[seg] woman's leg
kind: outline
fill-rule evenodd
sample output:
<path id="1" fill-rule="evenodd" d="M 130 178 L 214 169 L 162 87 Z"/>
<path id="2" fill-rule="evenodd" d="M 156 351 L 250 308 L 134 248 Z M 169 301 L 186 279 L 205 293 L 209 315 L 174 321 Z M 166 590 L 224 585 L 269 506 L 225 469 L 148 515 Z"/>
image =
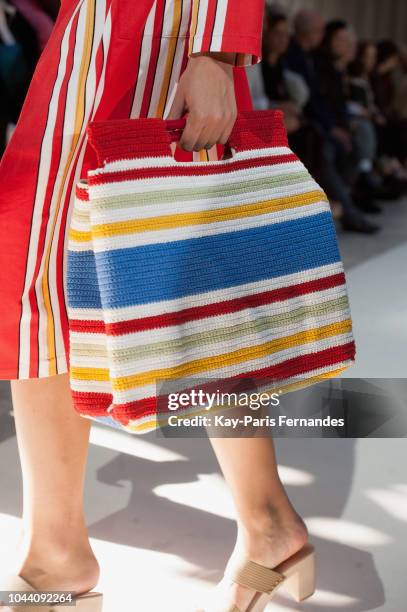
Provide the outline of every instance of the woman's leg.
<path id="1" fill-rule="evenodd" d="M 46 378 L 15 381 L 11 383 L 13 404 L 23 479 L 23 534 L 18 553 L 20 575 L 40 590 L 70 590 L 79 593 L 93 588 L 98 580 L 99 568 L 89 543 L 83 508 L 83 488 L 89 439 L 90 421 L 78 415 L 73 409 L 69 386 L 68 374 Z"/>
<path id="2" fill-rule="evenodd" d="M 261 437 L 243 438 L 211 437 L 212 445 L 226 480 L 232 493 L 237 511 L 237 542 L 231 558 L 243 556 L 271 568 L 277 565 L 298 551 L 307 543 L 308 535 L 306 527 L 302 519 L 295 511 L 279 478 L 273 443 L 271 438 Z M 244 611 L 253 596 L 253 591 L 233 585 L 228 594 L 234 604 Z"/>

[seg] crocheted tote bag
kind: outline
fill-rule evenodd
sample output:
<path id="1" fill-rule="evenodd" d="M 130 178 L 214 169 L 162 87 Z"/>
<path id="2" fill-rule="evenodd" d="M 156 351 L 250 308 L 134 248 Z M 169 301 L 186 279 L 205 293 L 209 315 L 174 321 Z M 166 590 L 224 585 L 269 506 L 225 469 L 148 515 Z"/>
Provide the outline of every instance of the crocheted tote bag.
<path id="1" fill-rule="evenodd" d="M 76 410 L 82 415 L 135 433 L 147 432 L 166 422 L 170 409 L 157 409 L 160 392 L 159 380 L 174 380 L 176 390 L 190 389 L 189 377 L 198 377 L 219 383 L 249 378 L 261 379 L 269 389 L 271 380 L 281 394 L 339 374 L 354 362 L 355 348 L 345 278 L 333 221 L 327 197 L 289 147 L 281 111 L 256 110 L 239 113 L 221 158 L 213 161 L 176 161 L 171 148 L 185 125 L 185 119 L 144 118 L 93 123 L 88 128 L 89 140 L 97 152 L 98 168 L 88 172 L 88 178 L 77 185 L 68 244 L 67 294 L 70 331 L 70 382 Z M 194 414 L 199 408 L 186 404 L 176 415 Z"/>

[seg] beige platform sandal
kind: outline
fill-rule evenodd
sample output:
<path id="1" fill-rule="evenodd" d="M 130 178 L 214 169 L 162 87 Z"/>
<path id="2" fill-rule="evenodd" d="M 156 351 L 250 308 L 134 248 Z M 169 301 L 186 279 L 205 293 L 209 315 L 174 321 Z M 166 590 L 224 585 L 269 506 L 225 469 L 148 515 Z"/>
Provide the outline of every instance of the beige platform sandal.
<path id="1" fill-rule="evenodd" d="M 0 602 L 0 611 L 11 612 L 57 612 L 61 611 L 84 612 L 101 612 L 103 603 L 103 595 L 97 592 L 91 591 L 75 597 L 75 605 L 54 605 L 50 604 L 46 605 L 21 605 L 13 607 L 8 605 L 1 605 L 5 602 Z M 26 593 L 32 593 L 37 590 L 29 583 L 21 577 L 16 575 L 11 575 L 5 577 L 0 580 L 0 591 L 16 591 Z"/>
<path id="2" fill-rule="evenodd" d="M 253 590 L 257 591 L 246 609 L 241 610 L 235 605 L 224 612 L 263 612 L 266 606 L 271 600 L 279 588 L 284 588 L 299 602 L 305 600 L 315 592 L 315 553 L 313 545 L 307 544 L 301 550 L 285 561 L 272 569 L 249 560 L 245 560 L 226 571 L 224 576 L 230 581 Z M 210 610 L 201 610 L 198 612 L 210 612 Z"/>

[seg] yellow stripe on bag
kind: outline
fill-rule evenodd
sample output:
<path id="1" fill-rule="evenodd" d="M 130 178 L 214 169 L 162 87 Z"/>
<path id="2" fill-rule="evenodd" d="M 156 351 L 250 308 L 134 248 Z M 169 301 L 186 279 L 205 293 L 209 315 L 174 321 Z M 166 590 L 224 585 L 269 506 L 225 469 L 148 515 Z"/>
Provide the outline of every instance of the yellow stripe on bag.
<path id="1" fill-rule="evenodd" d="M 71 228 L 68 235 L 70 240 L 74 242 L 90 242 L 92 238 L 92 232 L 88 231 L 83 231 L 75 230 Z"/>
<path id="2" fill-rule="evenodd" d="M 170 215 L 145 219 L 139 219 L 96 225 L 92 229 L 92 238 L 98 238 L 174 228 L 192 225 L 197 225 L 254 216 L 303 206 L 327 200 L 326 194 L 318 189 L 310 192 L 282 198 L 271 199 L 246 205 L 242 204 L 220 209 Z M 70 238 L 76 241 L 82 241 L 91 239 L 86 232 L 70 231 Z"/>
<path id="3" fill-rule="evenodd" d="M 350 318 L 346 320 L 301 332 L 285 337 L 276 339 L 264 344 L 246 348 L 217 356 L 195 360 L 175 367 L 149 371 L 144 373 L 111 379 L 112 389 L 122 391 L 155 383 L 157 379 L 176 378 L 181 378 L 246 361 L 264 357 L 271 353 L 310 342 L 314 342 L 325 338 L 350 332 L 352 327 Z M 71 377 L 75 380 L 86 380 L 109 381 L 109 370 L 102 368 L 93 368 L 71 367 Z"/>
<path id="4" fill-rule="evenodd" d="M 264 344 L 237 350 L 227 354 L 197 360 L 171 368 L 165 368 L 140 374 L 111 379 L 113 390 L 121 391 L 144 385 L 154 384 L 157 379 L 174 378 L 180 378 L 227 366 L 231 366 L 244 361 L 262 358 L 271 353 L 322 339 L 349 332 L 351 331 L 351 319 L 305 331 L 282 338 L 276 339 Z"/>
<path id="5" fill-rule="evenodd" d="M 352 328 L 351 320 L 347 319 L 343 321 L 316 328 L 274 340 L 264 344 L 246 348 L 227 354 L 197 360 L 175 367 L 150 371 L 145 373 L 110 379 L 114 390 L 126 390 L 136 387 L 155 383 L 156 379 L 177 378 L 236 364 L 244 361 L 261 358 L 271 353 L 295 346 L 349 332 Z M 71 367 L 71 375 L 73 379 L 82 380 L 88 380 L 109 381 L 109 370 L 101 368 L 92 368 Z"/>
<path id="6" fill-rule="evenodd" d="M 310 378 L 303 379 L 297 382 L 278 387 L 280 394 L 304 388 L 330 378 L 338 376 L 345 371 L 348 367 L 343 367 L 335 370 L 319 374 Z M 140 432 L 140 433 L 149 431 L 159 427 L 164 427 L 168 425 L 168 415 L 163 415 L 159 418 L 155 415 L 151 415 L 151 419 L 141 423 L 132 420 L 126 425 L 121 426 L 127 431 L 135 433 Z M 207 414 L 207 409 L 196 408 L 188 410 L 179 417 L 181 419 L 186 416 L 189 418 L 203 414 Z M 223 406 L 218 407 L 214 406 L 212 411 L 216 412 L 227 409 L 233 409 L 234 406 L 227 407 Z M 274 388 L 263 391 L 266 394 L 276 392 L 277 387 L 272 387 Z M 177 417 L 175 413 L 170 416 Z"/>

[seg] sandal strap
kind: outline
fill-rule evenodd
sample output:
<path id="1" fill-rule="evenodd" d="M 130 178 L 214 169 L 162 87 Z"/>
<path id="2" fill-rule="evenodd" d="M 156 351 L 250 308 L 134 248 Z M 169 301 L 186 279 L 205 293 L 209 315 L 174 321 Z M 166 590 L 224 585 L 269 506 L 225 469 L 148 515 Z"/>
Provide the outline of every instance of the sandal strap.
<path id="1" fill-rule="evenodd" d="M 271 593 L 285 578 L 283 575 L 271 569 L 250 560 L 246 560 L 241 564 L 234 567 L 227 571 L 225 575 L 234 582 L 244 587 L 263 593 Z"/>

